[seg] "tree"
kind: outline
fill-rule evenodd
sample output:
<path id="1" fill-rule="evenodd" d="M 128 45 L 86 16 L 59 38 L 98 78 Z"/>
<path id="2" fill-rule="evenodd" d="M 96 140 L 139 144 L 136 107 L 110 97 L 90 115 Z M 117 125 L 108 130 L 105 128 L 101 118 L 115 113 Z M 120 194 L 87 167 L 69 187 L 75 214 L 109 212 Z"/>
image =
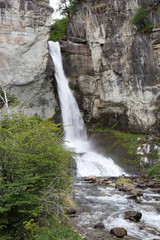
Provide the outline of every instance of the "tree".
<path id="1" fill-rule="evenodd" d="M 60 0 L 59 5 L 58 11 L 59 10 L 61 14 L 62 15 L 66 16 L 70 19 L 72 15 L 76 12 L 76 9 L 77 5 L 83 0 Z"/>
<path id="2" fill-rule="evenodd" d="M 137 28 L 137 32 L 141 32 L 144 33 L 149 34 L 151 33 L 153 28 L 156 25 L 151 23 L 150 24 L 148 16 L 148 12 L 146 8 L 141 7 L 136 9 L 135 10 L 135 14 L 131 21 Z"/>
<path id="3" fill-rule="evenodd" d="M 56 124 L 50 120 L 46 120 L 36 117 L 28 117 L 24 115 L 5 116 L 0 125 L 0 227 L 1 233 L 8 233 L 12 232 L 13 239 L 18 239 L 16 234 L 23 230 L 20 239 L 23 239 L 25 230 L 23 222 L 28 221 L 31 219 L 36 219 L 45 212 L 45 206 L 38 205 L 48 189 L 48 186 L 63 190 L 69 186 L 70 178 L 66 172 L 66 164 L 71 160 L 72 152 L 65 149 L 63 144 L 62 137 L 63 132 L 61 126 Z M 54 179 L 58 179 L 55 184 Z"/>
<path id="4" fill-rule="evenodd" d="M 67 0 L 60 0 L 58 8 L 58 11 L 60 11 L 61 15 L 64 15 L 68 17 L 69 19 L 71 17 L 69 9 L 69 1 Z"/>
<path id="5" fill-rule="evenodd" d="M 55 41 L 59 41 L 59 38 L 63 36 L 66 36 L 67 34 L 67 24 L 69 19 L 67 18 L 69 17 L 65 17 L 61 19 L 57 19 L 54 23 L 54 24 L 51 25 L 51 29 L 50 36 L 49 40 Z"/>
<path id="6" fill-rule="evenodd" d="M 147 10 L 145 8 L 141 7 L 136 9 L 135 10 L 135 14 L 131 21 L 132 21 L 133 24 L 137 26 L 137 28 L 144 27 L 147 23 L 147 19 L 148 21 L 147 16 Z"/>

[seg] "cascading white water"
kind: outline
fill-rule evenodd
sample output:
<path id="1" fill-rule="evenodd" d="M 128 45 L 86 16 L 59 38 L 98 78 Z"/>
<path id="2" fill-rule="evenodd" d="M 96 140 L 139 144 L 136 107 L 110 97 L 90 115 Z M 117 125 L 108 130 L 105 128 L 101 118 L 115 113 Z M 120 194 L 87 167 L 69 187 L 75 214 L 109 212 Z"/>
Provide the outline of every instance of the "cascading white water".
<path id="1" fill-rule="evenodd" d="M 50 53 L 54 62 L 55 68 L 55 76 L 57 81 L 58 87 L 58 91 L 60 100 L 62 116 L 62 117 L 64 125 L 69 127 L 65 127 L 65 139 L 71 142 L 79 140 L 84 141 L 88 138 L 87 137 L 85 129 L 83 120 L 79 110 L 78 107 L 77 103 L 69 87 L 67 78 L 65 77 L 62 64 L 61 54 L 59 44 L 58 42 L 49 42 L 49 45 Z"/>
<path id="2" fill-rule="evenodd" d="M 57 81 L 58 87 L 58 91 L 60 100 L 62 116 L 65 132 L 65 140 L 68 141 L 70 146 L 75 147 L 77 153 L 79 153 L 76 158 L 77 166 L 77 176 L 88 176 L 92 175 L 101 176 L 115 176 L 120 175 L 124 173 L 122 169 L 114 163 L 111 158 L 107 158 L 93 151 L 92 147 L 87 139 L 87 136 L 82 117 L 75 99 L 69 87 L 67 78 L 66 78 L 64 73 L 63 68 L 60 49 L 59 43 L 55 42 L 49 41 L 49 51 L 55 66 L 55 76 Z"/>

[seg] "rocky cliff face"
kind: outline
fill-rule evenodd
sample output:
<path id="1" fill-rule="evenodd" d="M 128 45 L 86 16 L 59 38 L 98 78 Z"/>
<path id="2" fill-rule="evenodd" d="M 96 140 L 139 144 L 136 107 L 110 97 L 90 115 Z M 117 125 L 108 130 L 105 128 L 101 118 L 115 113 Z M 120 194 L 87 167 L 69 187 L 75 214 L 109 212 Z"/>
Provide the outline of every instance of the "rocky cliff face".
<path id="1" fill-rule="evenodd" d="M 57 105 L 54 94 L 53 88 L 51 82 L 53 74 L 53 70 L 50 69 L 48 49 L 47 43 L 49 36 L 49 30 L 51 22 L 51 15 L 54 10 L 48 6 L 48 0 L 44 1 L 32 0 L 0 0 L 0 87 L 4 89 L 9 95 L 15 95 L 19 100 L 19 105 L 12 107 L 11 111 L 22 111 L 26 114 L 37 114 L 42 117 L 53 117 Z"/>
<path id="2" fill-rule="evenodd" d="M 86 121 L 92 123 L 98 123 L 102 122 L 107 126 L 112 126 L 115 124 L 118 128 L 128 130 L 135 132 L 154 132 L 159 131 L 160 121 L 160 23 L 160 6 L 159 1 L 155 1 L 135 0 L 130 1 L 122 0 L 108 0 L 104 1 L 100 0 L 95 1 L 85 0 L 82 3 L 77 12 L 72 18 L 68 27 L 68 41 L 62 42 L 61 46 L 63 53 L 65 70 L 67 75 L 72 83 L 79 91 L 81 102 L 81 107 Z M 148 17 L 150 22 L 155 24 L 152 33 L 148 34 L 142 33 L 137 33 L 135 28 L 131 23 L 135 8 L 139 7 L 146 2 L 150 13 Z"/>

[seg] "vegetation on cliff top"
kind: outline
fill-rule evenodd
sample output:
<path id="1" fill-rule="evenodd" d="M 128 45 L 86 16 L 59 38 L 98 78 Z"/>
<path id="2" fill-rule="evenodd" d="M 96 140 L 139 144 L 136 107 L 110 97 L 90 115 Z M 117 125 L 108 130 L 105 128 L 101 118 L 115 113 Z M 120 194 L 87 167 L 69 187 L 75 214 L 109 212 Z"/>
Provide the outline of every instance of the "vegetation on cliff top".
<path id="1" fill-rule="evenodd" d="M 61 19 L 57 19 L 54 24 L 51 25 L 51 28 L 49 41 L 59 41 L 60 37 L 67 36 L 67 24 L 69 20 L 68 17 L 65 17 Z"/>
<path id="2" fill-rule="evenodd" d="M 68 0 L 70 1 L 64 0 L 60 0 L 59 5 L 59 6 L 58 10 L 62 16 L 65 16 L 61 19 L 57 19 L 51 26 L 50 36 L 49 40 L 52 41 L 59 41 L 60 38 L 63 37 L 67 36 L 67 25 L 72 15 L 76 12 L 76 9 L 77 5 L 83 0 Z"/>
<path id="3" fill-rule="evenodd" d="M 131 21 L 136 27 L 137 28 L 137 32 L 141 32 L 146 33 L 148 34 L 152 32 L 152 30 L 155 25 L 155 24 L 150 23 L 148 15 L 149 15 L 149 10 L 146 9 L 148 8 L 142 7 L 135 9 L 135 13 Z"/>
<path id="4" fill-rule="evenodd" d="M 70 19 L 72 15 L 76 12 L 77 5 L 83 1 L 84 0 L 60 0 L 59 3 L 58 11 L 59 11 L 61 15 L 66 16 Z"/>
<path id="5" fill-rule="evenodd" d="M 65 149 L 63 145 L 62 136 L 62 127 L 60 124 L 56 124 L 50 120 L 44 120 L 38 117 L 28 117 L 22 114 L 18 115 L 16 114 L 11 116 L 4 116 L 3 120 L 0 123 L 0 231 L 0 239 L 44 239 L 41 235 L 43 235 L 52 230 L 48 230 L 52 228 L 53 236 L 57 235 L 53 231 L 61 231 L 61 235 L 63 235 L 63 229 L 60 230 L 61 226 L 56 227 L 56 221 L 52 219 L 52 215 L 60 215 L 64 213 L 63 208 L 63 199 L 69 188 L 70 182 L 70 177 L 68 174 L 66 166 L 70 161 L 74 153 Z M 68 230 L 71 235 L 72 231 L 65 227 L 64 228 L 64 235 Z M 57 238 L 51 237 L 47 239 L 66 239 L 62 237 Z M 53 221 L 54 225 L 49 223 Z M 80 239 L 76 237 L 72 239 Z"/>

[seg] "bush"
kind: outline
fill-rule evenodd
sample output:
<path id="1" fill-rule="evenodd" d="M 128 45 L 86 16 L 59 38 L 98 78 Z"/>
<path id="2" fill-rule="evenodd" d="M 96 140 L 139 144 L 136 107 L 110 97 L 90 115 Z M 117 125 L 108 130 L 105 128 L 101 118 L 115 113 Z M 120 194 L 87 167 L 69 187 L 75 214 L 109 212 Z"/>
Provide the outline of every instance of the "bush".
<path id="1" fill-rule="evenodd" d="M 149 177 L 156 177 L 156 175 L 159 179 L 160 177 L 160 162 L 159 162 L 147 170 L 147 173 Z"/>
<path id="2" fill-rule="evenodd" d="M 12 233 L 10 239 L 24 239 L 26 226 L 31 222 L 36 222 L 39 217 L 42 216 L 48 207 L 50 198 L 46 203 L 44 197 L 49 189 L 53 188 L 57 192 L 66 190 L 70 183 L 70 178 L 66 172 L 66 164 L 70 161 L 72 154 L 70 151 L 65 150 L 61 138 L 63 133 L 60 125 L 55 124 L 50 120 L 44 120 L 38 117 L 28 117 L 22 114 L 20 115 L 5 116 L 3 120 L 0 124 L 0 225 L 1 235 L 8 233 Z M 52 195 L 51 203 L 52 205 L 54 200 Z"/>
<path id="3" fill-rule="evenodd" d="M 135 14 L 131 21 L 134 25 L 136 25 L 137 28 L 144 27 L 147 23 L 147 11 L 146 9 L 141 7 L 142 8 L 139 8 L 135 9 Z"/>
<path id="4" fill-rule="evenodd" d="M 135 9 L 135 14 L 131 21 L 137 28 L 137 32 L 141 32 L 146 33 L 148 34 L 152 32 L 152 29 L 155 25 L 151 23 L 149 23 L 147 10 L 146 9 L 141 7 L 142 8 L 139 8 Z"/>
<path id="5" fill-rule="evenodd" d="M 17 105 L 18 103 L 18 98 L 17 98 L 13 95 L 11 95 L 7 93 L 6 94 L 6 95 L 8 102 L 9 105 Z M 6 104 L 5 93 L 5 92 L 1 86 L 0 89 L 0 108 L 1 108 Z"/>
<path id="6" fill-rule="evenodd" d="M 61 219 L 55 218 L 54 217 L 50 219 L 50 223 L 48 227 L 46 228 L 41 229 L 33 238 L 33 240 L 82 240 L 82 239 L 77 232 L 76 234 L 73 230 L 71 230 L 70 226 L 68 226 L 62 222 L 58 220 L 60 220 Z"/>
<path id="7" fill-rule="evenodd" d="M 59 41 L 59 38 L 63 36 L 67 36 L 67 24 L 69 20 L 68 17 L 65 17 L 61 19 L 57 19 L 54 24 L 51 25 L 51 29 L 50 36 L 49 40 L 54 41 Z"/>

